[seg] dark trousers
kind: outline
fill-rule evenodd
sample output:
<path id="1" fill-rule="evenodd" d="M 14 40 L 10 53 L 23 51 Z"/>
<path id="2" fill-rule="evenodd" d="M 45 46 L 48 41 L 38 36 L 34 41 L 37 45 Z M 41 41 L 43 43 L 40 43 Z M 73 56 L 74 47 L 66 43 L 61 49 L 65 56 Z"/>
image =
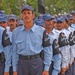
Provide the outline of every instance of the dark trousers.
<path id="1" fill-rule="evenodd" d="M 66 74 L 64 75 L 75 75 L 75 61 L 66 72 Z"/>
<path id="2" fill-rule="evenodd" d="M 10 75 L 13 75 L 13 69 L 11 65 L 9 72 Z"/>
<path id="3" fill-rule="evenodd" d="M 74 62 L 72 66 L 72 75 L 75 75 L 75 59 Z"/>
<path id="4" fill-rule="evenodd" d="M 53 62 L 52 62 L 49 69 L 49 75 L 51 75 L 53 70 Z"/>
<path id="5" fill-rule="evenodd" d="M 18 75 L 42 75 L 43 67 L 43 62 L 41 58 L 37 58 L 35 59 L 27 60 L 19 59 L 18 64 Z"/>
<path id="6" fill-rule="evenodd" d="M 4 75 L 4 63 L 1 63 L 0 61 L 0 75 Z"/>
<path id="7" fill-rule="evenodd" d="M 66 72 L 65 75 L 72 75 L 72 64 Z"/>

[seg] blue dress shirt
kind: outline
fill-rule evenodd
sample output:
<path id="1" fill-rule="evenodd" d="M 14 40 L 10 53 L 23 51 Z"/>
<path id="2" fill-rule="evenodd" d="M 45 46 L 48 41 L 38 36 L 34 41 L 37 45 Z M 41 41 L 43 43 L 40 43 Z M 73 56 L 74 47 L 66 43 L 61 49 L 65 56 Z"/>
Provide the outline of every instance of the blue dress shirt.
<path id="1" fill-rule="evenodd" d="M 51 65 L 52 54 L 52 50 L 50 46 L 46 47 L 43 48 L 42 43 L 43 33 L 45 29 L 41 27 L 34 24 L 32 28 L 29 30 L 25 30 L 27 29 L 23 26 L 21 26 L 14 30 L 12 37 L 13 41 L 12 39 L 13 47 L 13 54 L 12 58 L 13 56 L 12 63 L 13 67 L 13 71 L 17 71 L 17 67 L 19 56 L 20 55 L 24 55 L 24 56 L 28 55 L 32 55 L 39 54 L 43 49 L 44 51 L 44 63 L 45 65 L 44 70 L 48 70 L 47 71 L 49 70 L 50 63 Z"/>
<path id="2" fill-rule="evenodd" d="M 2 40 L 2 36 L 4 29 L 4 28 L 0 26 L 0 53 L 3 52 Z"/>
<path id="3" fill-rule="evenodd" d="M 12 54 L 12 45 L 7 45 L 9 46 L 3 47 L 4 51 L 3 49 L 4 52 L 6 61 L 5 62 L 5 67 L 4 72 L 9 72 L 10 66 L 11 66 L 11 62 L 12 56 L 11 58 Z M 12 33 L 9 29 L 9 32 L 7 29 L 8 37 L 10 38 L 10 42 L 12 42 Z"/>

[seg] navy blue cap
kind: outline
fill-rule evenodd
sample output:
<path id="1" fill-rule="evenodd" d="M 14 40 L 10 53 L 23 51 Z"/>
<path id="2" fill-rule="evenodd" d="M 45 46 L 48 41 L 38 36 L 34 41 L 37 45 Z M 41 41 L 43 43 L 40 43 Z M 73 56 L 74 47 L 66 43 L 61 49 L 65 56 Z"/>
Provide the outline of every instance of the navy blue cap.
<path id="1" fill-rule="evenodd" d="M 8 16 L 8 20 L 12 19 L 17 20 L 17 16 L 13 14 L 11 14 Z"/>
<path id="2" fill-rule="evenodd" d="M 19 20 L 18 23 L 18 25 L 23 25 L 24 24 L 23 20 Z"/>
<path id="3" fill-rule="evenodd" d="M 7 22 L 8 20 L 8 19 L 5 13 L 1 13 L 3 14 L 0 14 L 0 22 Z"/>
<path id="4" fill-rule="evenodd" d="M 69 20 L 73 20 L 73 16 L 71 14 L 67 14 L 69 15 L 66 15 L 68 19 Z"/>
<path id="5" fill-rule="evenodd" d="M 61 16 L 65 19 L 64 20 L 68 21 L 68 19 L 66 15 Z"/>
<path id="6" fill-rule="evenodd" d="M 62 23 L 66 20 L 62 17 L 58 17 L 56 20 L 58 21 L 56 22 L 62 22 Z"/>
<path id="7" fill-rule="evenodd" d="M 43 26 L 45 25 L 44 20 L 42 19 L 37 19 L 34 21 L 36 25 Z"/>
<path id="8" fill-rule="evenodd" d="M 71 11 L 70 15 L 71 13 L 72 15 L 75 14 L 75 11 Z"/>
<path id="9" fill-rule="evenodd" d="M 22 7 L 21 13 L 22 11 L 27 9 L 28 10 L 34 11 L 35 10 L 31 7 L 33 6 L 25 5 Z"/>
<path id="10" fill-rule="evenodd" d="M 57 22 L 56 18 L 55 18 L 51 21 L 56 22 Z"/>
<path id="11" fill-rule="evenodd" d="M 0 14 L 4 14 L 6 13 L 2 10 L 0 10 Z"/>
<path id="12" fill-rule="evenodd" d="M 44 14 L 42 17 L 43 20 L 49 20 L 55 18 L 49 14 Z"/>

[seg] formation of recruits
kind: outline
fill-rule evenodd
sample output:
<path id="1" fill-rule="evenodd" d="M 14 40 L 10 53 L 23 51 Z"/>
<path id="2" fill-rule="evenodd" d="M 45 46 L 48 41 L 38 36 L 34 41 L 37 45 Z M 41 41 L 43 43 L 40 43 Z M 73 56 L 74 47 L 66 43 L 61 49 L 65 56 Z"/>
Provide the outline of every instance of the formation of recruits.
<path id="1" fill-rule="evenodd" d="M 34 9 L 30 6 L 28 5 L 24 5 L 21 11 L 22 18 L 23 19 L 18 21 L 17 15 L 11 14 L 8 16 L 6 16 L 5 11 L 4 13 L 1 9 L 0 14 L 0 75 L 75 75 L 75 39 L 75 11 L 73 11 L 69 14 L 64 15 L 60 15 L 55 17 L 49 14 L 43 14 L 43 15 L 36 18 L 35 17 Z"/>

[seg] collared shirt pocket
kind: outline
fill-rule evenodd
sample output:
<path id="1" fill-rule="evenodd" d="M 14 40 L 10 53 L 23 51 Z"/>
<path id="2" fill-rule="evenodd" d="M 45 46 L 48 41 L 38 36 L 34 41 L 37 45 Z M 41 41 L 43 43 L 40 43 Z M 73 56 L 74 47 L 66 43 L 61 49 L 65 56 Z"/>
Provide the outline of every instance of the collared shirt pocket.
<path id="1" fill-rule="evenodd" d="M 24 50 L 25 47 L 23 39 L 22 41 L 17 41 L 16 44 L 18 50 L 20 51 Z"/>
<path id="2" fill-rule="evenodd" d="M 42 39 L 40 37 L 39 37 L 32 38 L 35 40 L 32 40 L 33 47 L 34 45 L 36 48 L 40 48 L 38 47 L 42 46 Z"/>

